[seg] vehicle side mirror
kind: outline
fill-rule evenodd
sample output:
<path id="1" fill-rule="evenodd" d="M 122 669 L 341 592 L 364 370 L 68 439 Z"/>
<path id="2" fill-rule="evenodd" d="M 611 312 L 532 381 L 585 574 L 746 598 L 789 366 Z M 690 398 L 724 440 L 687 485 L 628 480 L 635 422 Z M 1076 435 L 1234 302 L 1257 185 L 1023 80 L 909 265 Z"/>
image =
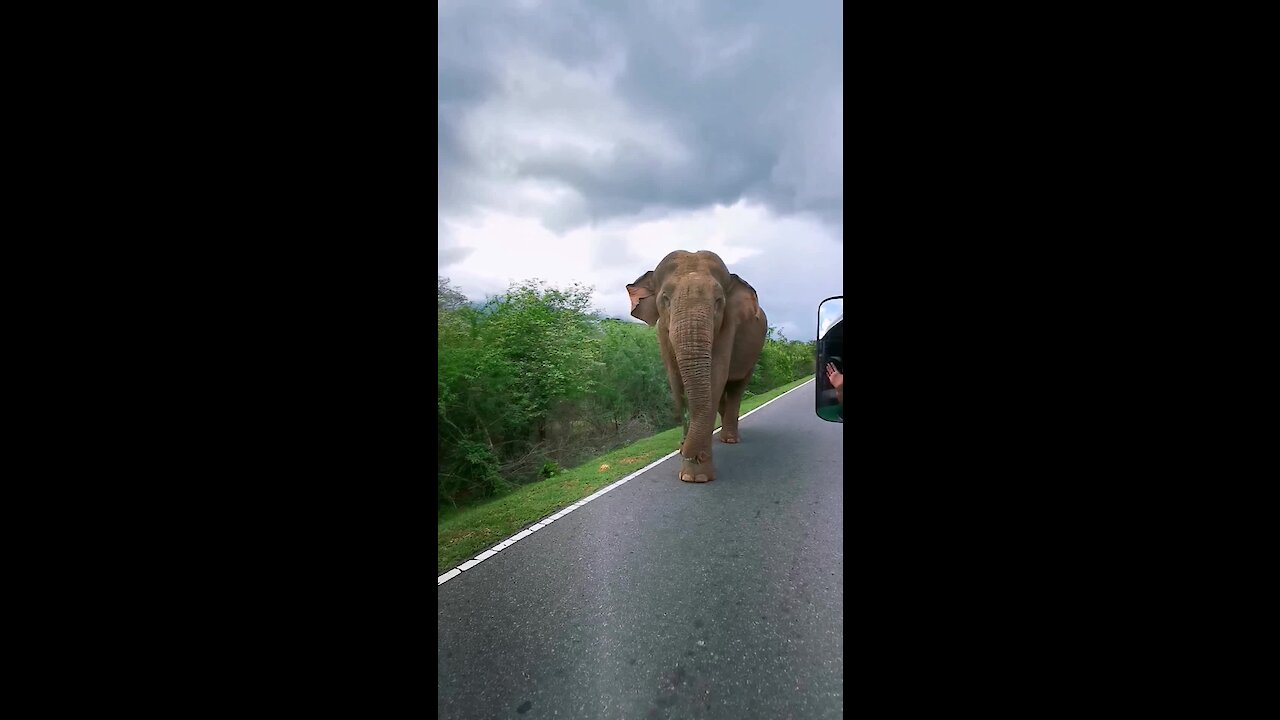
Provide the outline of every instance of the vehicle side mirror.
<path id="1" fill-rule="evenodd" d="M 835 296 L 822 301 L 819 306 L 816 347 L 815 409 L 818 416 L 824 420 L 843 423 L 843 377 L 846 367 L 844 356 L 843 327 L 843 296 Z M 834 366 L 834 373 L 829 372 L 828 365 Z M 833 380 L 838 387 L 833 386 Z"/>

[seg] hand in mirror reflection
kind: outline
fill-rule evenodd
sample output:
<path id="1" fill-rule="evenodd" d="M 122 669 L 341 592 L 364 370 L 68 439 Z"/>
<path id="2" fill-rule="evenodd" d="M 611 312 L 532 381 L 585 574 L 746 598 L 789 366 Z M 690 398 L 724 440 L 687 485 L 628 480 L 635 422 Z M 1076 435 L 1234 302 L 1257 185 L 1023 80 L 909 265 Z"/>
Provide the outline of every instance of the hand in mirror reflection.
<path id="1" fill-rule="evenodd" d="M 834 364 L 829 362 L 826 367 L 827 371 L 827 376 L 833 388 L 838 390 L 842 389 L 843 381 L 843 374 L 837 370 Z"/>
<path id="2" fill-rule="evenodd" d="M 843 405 L 843 374 L 836 368 L 834 364 L 829 362 L 826 366 L 827 377 L 831 385 L 837 392 L 838 401 Z"/>

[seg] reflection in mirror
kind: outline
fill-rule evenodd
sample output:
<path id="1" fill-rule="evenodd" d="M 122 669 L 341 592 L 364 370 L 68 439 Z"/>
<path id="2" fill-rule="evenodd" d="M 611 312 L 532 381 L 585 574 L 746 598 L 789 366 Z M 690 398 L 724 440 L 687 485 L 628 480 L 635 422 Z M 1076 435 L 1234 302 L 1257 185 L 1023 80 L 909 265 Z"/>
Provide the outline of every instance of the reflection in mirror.
<path id="1" fill-rule="evenodd" d="M 819 306 L 816 345 L 816 377 L 815 382 L 816 402 L 815 409 L 818 416 L 831 422 L 843 422 L 843 377 L 845 369 L 843 334 L 843 296 L 837 296 L 823 301 Z"/>

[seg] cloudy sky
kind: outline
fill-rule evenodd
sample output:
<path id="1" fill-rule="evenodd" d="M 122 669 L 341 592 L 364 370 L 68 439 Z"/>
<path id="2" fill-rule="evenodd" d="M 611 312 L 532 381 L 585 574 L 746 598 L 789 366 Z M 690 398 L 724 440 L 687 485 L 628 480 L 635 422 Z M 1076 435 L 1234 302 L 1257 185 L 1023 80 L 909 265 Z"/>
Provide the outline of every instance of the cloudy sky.
<path id="1" fill-rule="evenodd" d="M 595 306 L 608 316 L 630 319 L 626 286 L 673 250 L 711 250 L 756 288 L 769 319 L 792 339 L 812 339 L 820 300 L 843 292 L 843 138 L 842 13 L 840 0 L 700 2 L 696 0 L 439 0 L 438 270 L 473 300 L 505 290 L 510 281 L 537 278 L 562 286 L 576 281 L 595 286 Z"/>

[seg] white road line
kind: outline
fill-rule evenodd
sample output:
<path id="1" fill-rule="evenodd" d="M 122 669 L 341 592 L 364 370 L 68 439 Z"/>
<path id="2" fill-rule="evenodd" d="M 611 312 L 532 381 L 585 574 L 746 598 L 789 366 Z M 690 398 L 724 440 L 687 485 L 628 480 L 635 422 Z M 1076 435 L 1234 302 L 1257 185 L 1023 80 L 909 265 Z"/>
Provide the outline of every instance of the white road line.
<path id="1" fill-rule="evenodd" d="M 438 586 L 460 575 L 464 571 L 468 570 L 542 528 L 547 524 L 562 517 L 653 468 L 678 454 L 676 450 L 623 478 L 601 489 L 589 496 L 565 508 L 548 518 L 539 521 L 532 526 L 504 540 L 468 561 L 438 577 Z M 790 393 L 806 386 L 815 380 L 812 379 L 764 403 L 745 414 L 740 416 L 739 421 L 744 419 Z M 718 433 L 722 428 L 717 426 L 712 434 Z"/>

